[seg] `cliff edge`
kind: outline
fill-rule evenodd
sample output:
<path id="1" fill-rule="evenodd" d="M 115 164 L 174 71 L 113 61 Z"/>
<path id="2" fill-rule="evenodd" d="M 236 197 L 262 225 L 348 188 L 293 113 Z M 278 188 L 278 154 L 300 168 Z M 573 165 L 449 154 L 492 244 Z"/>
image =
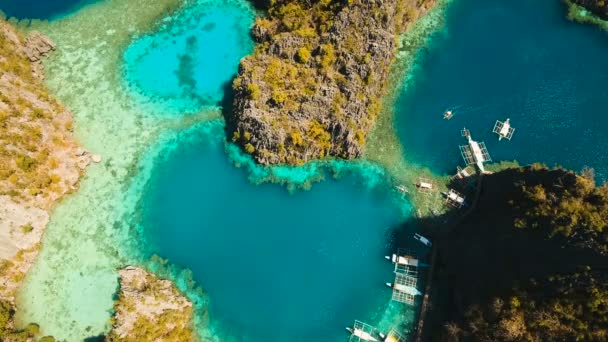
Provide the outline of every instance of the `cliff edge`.
<path id="1" fill-rule="evenodd" d="M 254 53 L 241 61 L 238 75 L 233 84 L 235 95 L 232 112 L 226 113 L 228 136 L 261 164 L 299 164 L 328 156 L 348 159 L 360 156 L 368 134 L 381 108 L 381 99 L 385 92 L 389 69 L 396 52 L 398 35 L 434 4 L 434 0 L 326 0 L 320 1 L 298 0 L 276 0 L 268 3 L 268 17 L 257 19 L 252 32 L 257 43 Z"/>

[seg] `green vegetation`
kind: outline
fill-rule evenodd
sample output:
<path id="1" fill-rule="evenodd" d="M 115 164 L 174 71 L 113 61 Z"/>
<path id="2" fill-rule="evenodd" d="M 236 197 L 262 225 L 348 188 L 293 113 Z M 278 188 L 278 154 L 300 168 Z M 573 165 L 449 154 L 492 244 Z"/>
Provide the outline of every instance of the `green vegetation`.
<path id="1" fill-rule="evenodd" d="M 608 2 L 605 0 L 567 0 L 570 2 L 574 3 L 583 7 L 587 9 L 595 14 L 604 20 L 608 20 Z"/>
<path id="2" fill-rule="evenodd" d="M 29 324 L 22 330 L 14 329 L 13 324 L 13 320 L 15 312 L 13 306 L 8 302 L 0 299 L 0 341 L 13 342 L 25 342 L 29 341 L 40 333 L 40 329 L 38 325 L 34 323 Z M 49 336 L 45 342 L 50 342 L 49 338 L 54 339 Z"/>
<path id="3" fill-rule="evenodd" d="M 61 165 L 56 159 L 51 157 L 54 151 L 65 149 L 72 141 L 70 137 L 71 119 L 57 102 L 50 98 L 40 80 L 34 77 L 32 64 L 23 51 L 23 39 L 17 31 L 12 28 L 0 18 L 0 74 L 4 75 L 0 83 L 0 195 L 9 195 L 16 201 L 30 202 L 39 195 L 43 202 L 47 198 L 54 198 L 67 191 L 68 186 L 55 177 L 55 183 L 50 177 L 51 171 Z"/>
<path id="4" fill-rule="evenodd" d="M 560 169 L 551 170 L 537 163 L 529 167 L 508 169 L 484 177 L 482 191 L 476 208 L 449 232 L 437 233 L 439 255 L 437 284 L 447 284 L 445 302 L 434 311 L 435 320 L 441 327 L 432 328 L 434 338 L 442 340 L 490 341 L 608 341 L 608 243 L 608 185 L 596 187 L 590 170 L 585 171 L 583 176 Z"/>
<path id="5" fill-rule="evenodd" d="M 34 228 L 33 227 L 31 223 L 27 223 L 29 224 L 26 224 L 22 226 L 21 227 L 23 233 L 28 233 L 32 231 L 33 231 Z"/>

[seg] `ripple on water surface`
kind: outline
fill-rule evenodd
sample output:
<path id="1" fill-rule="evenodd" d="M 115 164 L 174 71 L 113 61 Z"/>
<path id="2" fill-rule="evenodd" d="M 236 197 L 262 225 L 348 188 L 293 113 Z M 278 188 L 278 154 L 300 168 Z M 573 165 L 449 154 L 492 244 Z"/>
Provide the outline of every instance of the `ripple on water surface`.
<path id="1" fill-rule="evenodd" d="M 608 106 L 608 89 L 605 85 L 608 78 L 608 34 L 595 27 L 571 22 L 566 19 L 566 7 L 559 1 L 496 0 L 489 1 L 459 0 L 452 3 L 447 11 L 446 28 L 431 39 L 429 46 L 419 51 L 418 64 L 406 89 L 396 105 L 397 129 L 409 160 L 427 166 L 439 172 L 454 172 L 461 159 L 457 145 L 465 143 L 459 132 L 465 126 L 471 131 L 473 138 L 485 141 L 494 160 L 517 160 L 524 164 L 538 161 L 551 165 L 558 164 L 578 170 L 587 165 L 595 168 L 600 179 L 608 180 L 608 118 L 605 111 Z M 516 130 L 512 141 L 498 141 L 492 130 L 495 120 L 510 118 Z M 452 120 L 444 121 L 441 114 L 450 107 L 456 113 Z"/>
<path id="2" fill-rule="evenodd" d="M 223 340 L 254 341 L 344 340 L 343 326 L 352 324 L 353 318 L 381 320 L 390 299 L 390 291 L 382 283 L 391 280 L 392 267 L 382 258 L 390 243 L 388 233 L 402 218 L 396 205 L 382 189 L 364 190 L 353 177 L 345 177 L 339 181 L 329 180 L 314 185 L 310 191 L 301 191 L 291 195 L 281 186 L 274 184 L 252 185 L 247 179 L 247 171 L 236 168 L 229 162 L 220 137 L 201 136 L 196 139 L 183 140 L 167 159 L 157 166 L 144 200 L 144 226 L 150 253 L 156 253 L 178 265 L 192 270 L 195 278 L 210 295 L 212 326 Z"/>
<path id="3" fill-rule="evenodd" d="M 215 105 L 221 101 L 224 88 L 228 86 L 237 71 L 240 59 L 252 51 L 253 45 L 249 32 L 254 17 L 252 9 L 243 1 L 221 0 L 199 0 L 173 16 L 165 19 L 159 32 L 141 37 L 129 46 L 125 53 L 125 77 L 131 88 L 142 96 L 144 101 L 155 100 L 171 112 L 196 111 L 205 105 Z"/>

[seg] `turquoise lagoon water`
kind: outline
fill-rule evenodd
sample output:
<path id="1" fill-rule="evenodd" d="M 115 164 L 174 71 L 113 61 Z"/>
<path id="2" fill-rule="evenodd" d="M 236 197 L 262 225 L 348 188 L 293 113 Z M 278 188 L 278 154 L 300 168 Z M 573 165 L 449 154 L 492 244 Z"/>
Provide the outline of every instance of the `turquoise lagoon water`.
<path id="1" fill-rule="evenodd" d="M 428 45 L 419 52 L 417 64 L 410 81 L 396 104 L 397 130 L 404 147 L 407 159 L 441 173 L 453 173 L 457 164 L 462 164 L 458 146 L 464 142 L 459 130 L 466 126 L 475 139 L 485 141 L 493 160 L 517 160 L 521 163 L 543 162 L 551 166 L 557 164 L 576 170 L 589 166 L 595 168 L 598 180 L 608 180 L 608 89 L 606 85 L 608 78 L 608 34 L 593 26 L 579 24 L 566 20 L 566 5 L 556 0 L 489 0 L 485 1 L 457 0 L 450 5 L 447 11 L 445 28 L 432 37 Z M 510 118 L 515 131 L 512 141 L 498 141 L 492 130 L 495 120 Z M 442 120 L 442 113 L 449 108 L 453 109 L 455 116 L 450 122 Z"/>
<path id="2" fill-rule="evenodd" d="M 240 59 L 252 51 L 253 43 L 250 37 L 250 28 L 253 22 L 253 11 L 244 1 L 200 1 L 193 6 L 188 7 L 169 19 L 165 28 L 158 32 L 142 37 L 129 46 L 125 54 L 125 72 L 127 81 L 132 87 L 146 102 L 153 98 L 170 113 L 180 113 L 200 110 L 204 105 L 216 105 L 222 100 L 224 87 L 228 86 L 237 71 Z"/>
<path id="3" fill-rule="evenodd" d="M 365 319 L 375 323 L 383 319 L 390 300 L 390 290 L 382 284 L 391 280 L 392 266 L 382 257 L 390 250 L 392 231 L 404 217 L 382 182 L 371 188 L 359 172 L 347 172 L 339 181 L 332 179 L 313 185 L 311 190 L 289 193 L 282 185 L 266 183 L 255 185 L 248 180 L 249 171 L 244 168 L 235 168 L 226 155 L 223 140 L 223 130 L 219 126 L 212 134 L 198 133 L 181 141 L 176 150 L 165 156 L 165 161 L 158 164 L 144 196 L 144 224 L 148 250 L 170 260 L 176 266 L 192 269 L 194 278 L 209 294 L 212 328 L 222 341 L 340 341 L 346 338 L 344 327 L 352 324 L 353 319 Z"/>

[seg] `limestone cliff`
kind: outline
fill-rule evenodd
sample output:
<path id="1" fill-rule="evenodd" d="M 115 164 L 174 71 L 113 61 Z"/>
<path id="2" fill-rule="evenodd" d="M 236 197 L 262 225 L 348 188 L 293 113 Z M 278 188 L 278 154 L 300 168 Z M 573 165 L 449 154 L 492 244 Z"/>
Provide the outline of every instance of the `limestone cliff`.
<path id="1" fill-rule="evenodd" d="M 277 0 L 269 2 L 268 17 L 256 21 L 253 32 L 257 45 L 253 54 L 242 60 L 238 75 L 233 84 L 235 95 L 232 111 L 227 115 L 228 131 L 233 141 L 237 142 L 261 164 L 289 163 L 296 164 L 329 156 L 348 159 L 360 156 L 367 136 L 381 108 L 381 98 L 385 91 L 389 69 L 397 48 L 397 36 L 434 4 L 434 0 L 325 0 L 319 1 L 297 0 Z"/>
<path id="2" fill-rule="evenodd" d="M 114 307 L 115 315 L 112 321 L 112 332 L 107 336 L 106 341 L 135 341 L 139 342 L 152 341 L 173 341 L 177 342 L 194 341 L 194 336 L 191 328 L 193 311 L 192 303 L 182 296 L 170 281 L 160 279 L 140 268 L 129 266 L 119 271 L 120 277 L 120 288 L 117 300 Z"/>
<path id="3" fill-rule="evenodd" d="M 0 316 L 6 319 L 0 331 L 0 339 L 9 341 L 32 335 L 36 329 L 17 331 L 11 327 L 15 292 L 35 259 L 43 231 L 49 219 L 49 212 L 57 201 L 67 193 L 76 189 L 78 181 L 90 159 L 88 153 L 80 148 L 72 136 L 72 115 L 49 95 L 42 83 L 43 73 L 41 59 L 55 48 L 53 43 L 41 34 L 34 31 L 23 39 L 22 34 L 0 19 Z"/>

